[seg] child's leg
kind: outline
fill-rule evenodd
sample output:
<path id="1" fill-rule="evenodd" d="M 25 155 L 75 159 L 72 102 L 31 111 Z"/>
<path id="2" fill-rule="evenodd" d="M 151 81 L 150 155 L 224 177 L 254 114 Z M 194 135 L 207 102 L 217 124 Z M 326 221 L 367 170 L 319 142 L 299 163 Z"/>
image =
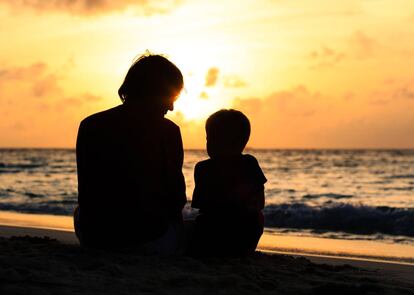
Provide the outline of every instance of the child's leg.
<path id="1" fill-rule="evenodd" d="M 258 243 L 263 233 L 264 227 L 264 217 L 262 213 L 263 212 L 260 212 L 257 217 L 252 217 L 251 221 L 247 226 L 247 232 L 250 233 L 246 235 L 246 248 L 248 253 L 254 253 L 256 249 Z"/>

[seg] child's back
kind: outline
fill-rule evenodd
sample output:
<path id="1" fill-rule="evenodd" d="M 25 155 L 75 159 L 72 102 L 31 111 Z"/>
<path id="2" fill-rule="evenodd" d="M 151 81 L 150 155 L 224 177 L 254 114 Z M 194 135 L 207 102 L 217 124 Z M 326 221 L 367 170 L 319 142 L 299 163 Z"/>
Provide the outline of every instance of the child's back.
<path id="1" fill-rule="evenodd" d="M 245 155 L 241 153 L 248 139 L 250 127 L 248 124 L 248 136 L 234 147 L 227 145 L 227 151 L 221 135 L 217 137 L 214 126 L 217 120 L 220 124 L 220 130 L 226 130 L 226 120 L 229 116 L 233 122 L 235 117 L 248 122 L 247 118 L 241 113 L 233 110 L 222 110 L 212 115 L 207 122 L 207 143 L 210 159 L 197 163 L 195 170 L 195 188 L 192 203 L 192 207 L 200 209 L 200 214 L 196 219 L 195 242 L 195 252 L 201 255 L 241 255 L 253 252 L 263 231 L 263 216 L 261 211 L 264 206 L 264 185 L 266 179 L 261 170 L 256 159 L 250 155 Z M 224 120 L 219 116 L 225 116 Z"/>

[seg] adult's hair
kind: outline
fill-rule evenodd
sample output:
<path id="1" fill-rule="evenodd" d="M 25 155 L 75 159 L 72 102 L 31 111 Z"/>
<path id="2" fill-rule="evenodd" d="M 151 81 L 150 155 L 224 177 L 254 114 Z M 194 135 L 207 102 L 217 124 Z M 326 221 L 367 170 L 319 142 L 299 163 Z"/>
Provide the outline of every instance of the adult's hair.
<path id="1" fill-rule="evenodd" d="M 250 123 L 248 119 L 242 112 L 232 109 L 223 109 L 214 113 L 207 119 L 206 124 L 206 129 L 207 137 L 213 136 L 216 142 L 239 150 L 241 153 L 246 145 L 249 139 L 251 130 Z"/>
<path id="2" fill-rule="evenodd" d="M 128 101 L 139 100 L 149 102 L 156 100 L 164 100 L 175 99 L 175 98 L 183 88 L 183 77 L 181 71 L 171 62 L 166 58 L 160 55 L 144 54 L 135 61 L 128 71 L 124 80 L 124 81 L 118 91 L 119 96 L 122 102 Z"/>

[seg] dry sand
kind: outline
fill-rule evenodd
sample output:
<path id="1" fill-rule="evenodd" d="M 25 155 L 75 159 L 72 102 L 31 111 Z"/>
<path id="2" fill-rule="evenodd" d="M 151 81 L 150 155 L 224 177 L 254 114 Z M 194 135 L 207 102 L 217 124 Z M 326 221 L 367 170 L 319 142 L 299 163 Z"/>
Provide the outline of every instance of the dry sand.
<path id="1" fill-rule="evenodd" d="M 310 257 L 313 262 L 306 258 L 296 255 L 271 254 L 257 252 L 253 257 L 234 259 L 195 259 L 187 257 L 164 257 L 146 256 L 131 252 L 112 252 L 85 250 L 80 248 L 75 239 L 73 232 L 63 231 L 0 226 L 0 294 L 139 294 L 143 293 L 168 294 L 337 294 L 414 294 L 413 266 L 392 264 L 376 263 L 367 261 L 326 258 L 321 256 Z M 39 238 L 44 236 L 51 236 L 60 240 Z M 6 237 L 16 235 L 20 237 Z"/>
<path id="2" fill-rule="evenodd" d="M 58 230 L 39 228 L 43 226 L 29 221 L 31 217 L 18 215 L 16 222 L 19 226 L 0 226 L 0 294 L 161 294 L 342 294 L 414 294 L 414 266 L 409 264 L 377 262 L 368 260 L 332 257 L 297 253 L 293 255 L 265 252 L 257 252 L 254 256 L 245 258 L 207 259 L 196 259 L 188 257 L 166 257 L 146 256 L 131 252 L 111 252 L 87 250 L 80 248 L 72 230 L 67 224 Z"/>
<path id="3" fill-rule="evenodd" d="M 314 264 L 305 258 L 285 255 L 256 253 L 253 257 L 234 259 L 195 259 L 187 257 L 166 257 L 144 256 L 131 252 L 110 253 L 112 252 L 84 250 L 77 245 L 64 244 L 47 238 L 24 237 L 0 238 L 0 294 L 139 294 L 144 293 L 167 294 L 321 294 L 408 294 L 414 291 L 414 283 L 384 276 L 381 272 L 353 267 L 348 265 Z"/>

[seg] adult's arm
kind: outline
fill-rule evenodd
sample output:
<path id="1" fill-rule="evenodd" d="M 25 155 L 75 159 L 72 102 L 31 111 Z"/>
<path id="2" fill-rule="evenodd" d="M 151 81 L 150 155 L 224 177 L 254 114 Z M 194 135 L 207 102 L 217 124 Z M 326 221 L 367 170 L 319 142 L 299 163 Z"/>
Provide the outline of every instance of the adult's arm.
<path id="1" fill-rule="evenodd" d="M 169 216 L 173 219 L 177 219 L 182 220 L 182 210 L 187 201 L 185 191 L 186 188 L 184 176 L 182 172 L 183 160 L 184 156 L 183 145 L 180 130 L 178 126 L 174 125 L 167 131 L 166 153 L 167 165 L 167 192 Z"/>
<path id="2" fill-rule="evenodd" d="M 87 156 L 86 135 L 85 125 L 82 121 L 78 130 L 76 145 L 76 158 L 77 166 L 78 188 L 78 202 L 80 206 L 83 203 L 84 195 L 87 195 Z"/>
<path id="3" fill-rule="evenodd" d="M 79 126 L 76 144 L 76 160 L 77 164 L 78 186 L 78 202 L 81 207 L 89 207 L 91 203 L 94 203 L 92 199 L 94 195 L 92 189 L 96 180 L 96 176 L 93 172 L 93 167 L 92 158 L 89 151 L 90 149 L 90 136 L 88 133 L 87 125 L 83 120 Z"/>

